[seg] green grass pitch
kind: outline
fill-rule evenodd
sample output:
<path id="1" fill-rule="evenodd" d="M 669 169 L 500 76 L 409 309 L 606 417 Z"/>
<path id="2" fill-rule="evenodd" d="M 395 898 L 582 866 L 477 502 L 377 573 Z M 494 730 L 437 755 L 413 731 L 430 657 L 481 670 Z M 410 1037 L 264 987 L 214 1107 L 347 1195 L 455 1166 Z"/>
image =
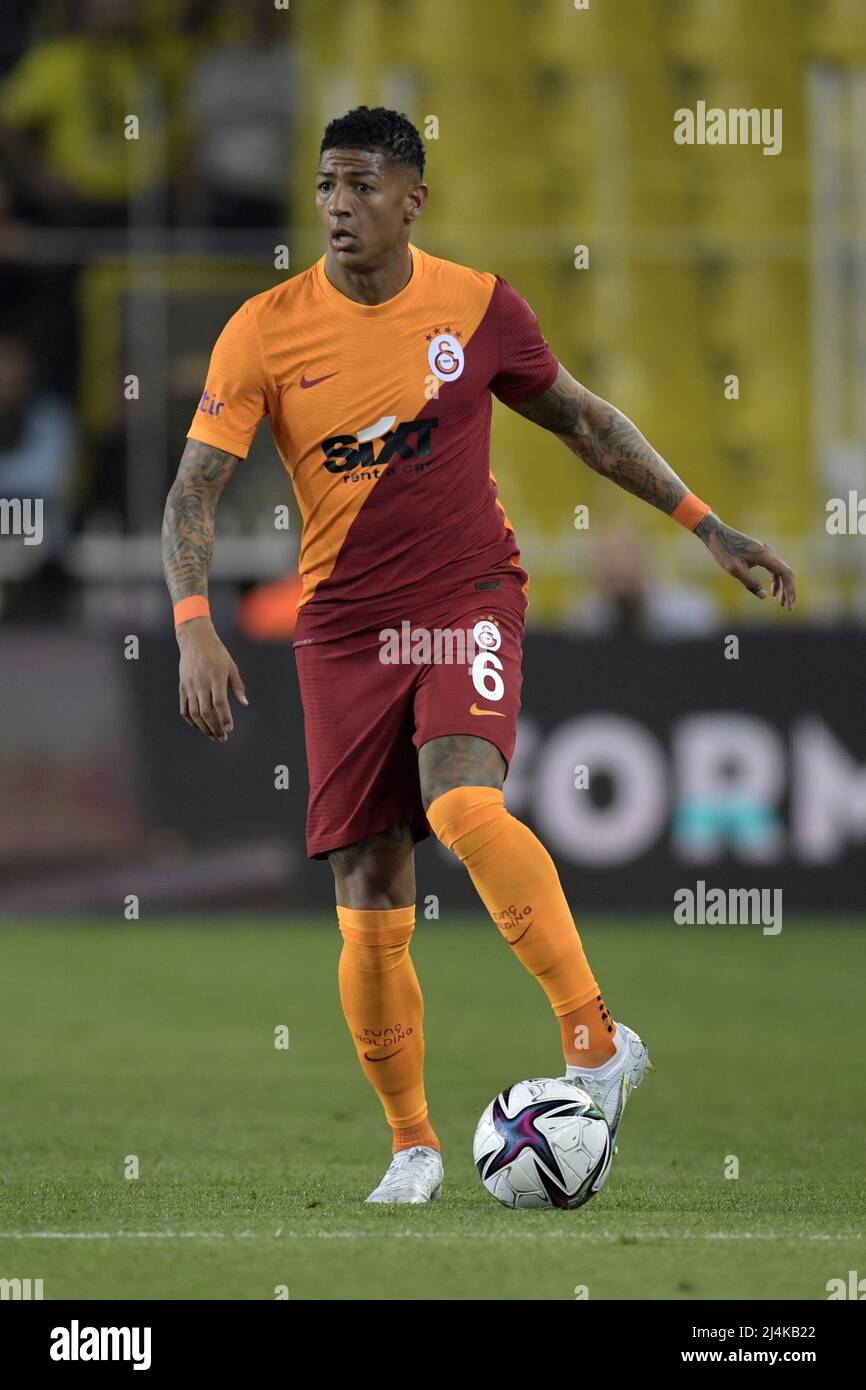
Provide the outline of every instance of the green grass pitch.
<path id="1" fill-rule="evenodd" d="M 866 937 L 861 926 L 813 920 L 785 926 L 779 937 L 763 937 L 759 927 L 680 927 L 648 919 L 632 924 L 600 919 L 582 924 L 583 940 L 611 1010 L 646 1038 L 656 1068 L 629 1102 L 611 1175 L 601 1195 L 579 1212 L 510 1212 L 485 1193 L 472 1166 L 471 1143 L 478 1114 L 496 1091 L 519 1078 L 560 1073 L 559 1031 L 542 993 L 489 923 L 478 917 L 419 923 L 412 952 L 426 999 L 427 1085 L 433 1122 L 443 1142 L 447 1184 L 442 1202 L 422 1208 L 366 1208 L 362 1199 L 383 1173 L 391 1151 L 379 1104 L 360 1072 L 339 1007 L 335 974 L 340 945 L 335 919 L 236 917 L 215 922 L 13 924 L 0 933 L 0 1012 L 4 1077 L 0 1156 L 0 1277 L 43 1278 L 45 1298 L 270 1299 L 285 1285 L 291 1299 L 574 1299 L 577 1285 L 598 1299 L 826 1299 L 826 1280 L 866 1269 L 863 1228 L 862 982 L 866 973 Z M 273 1047 L 279 1024 L 291 1030 L 288 1051 Z M 739 1158 L 739 1179 L 723 1176 L 728 1155 Z M 140 1177 L 123 1176 L 128 1155 L 138 1157 Z"/>

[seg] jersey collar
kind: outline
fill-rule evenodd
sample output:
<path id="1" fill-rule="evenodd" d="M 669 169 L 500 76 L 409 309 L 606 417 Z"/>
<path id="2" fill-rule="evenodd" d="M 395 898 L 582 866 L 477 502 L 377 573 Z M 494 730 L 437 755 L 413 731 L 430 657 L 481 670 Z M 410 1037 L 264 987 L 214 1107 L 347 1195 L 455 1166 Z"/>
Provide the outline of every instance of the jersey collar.
<path id="1" fill-rule="evenodd" d="M 317 284 L 321 293 L 333 307 L 346 316 L 356 320 L 382 317 L 405 307 L 417 299 L 426 270 L 426 257 L 420 249 L 410 242 L 409 247 L 413 264 L 412 274 L 406 285 L 394 296 L 379 304 L 365 305 L 348 298 L 331 283 L 325 272 L 325 254 L 317 261 L 315 267 Z"/>

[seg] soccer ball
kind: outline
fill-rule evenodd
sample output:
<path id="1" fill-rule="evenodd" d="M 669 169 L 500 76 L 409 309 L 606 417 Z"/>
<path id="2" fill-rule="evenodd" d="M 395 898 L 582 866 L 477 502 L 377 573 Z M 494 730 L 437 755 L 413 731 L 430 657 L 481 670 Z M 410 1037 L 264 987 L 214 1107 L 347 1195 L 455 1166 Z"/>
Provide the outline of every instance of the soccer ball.
<path id="1" fill-rule="evenodd" d="M 475 1163 L 485 1188 L 504 1205 L 513 1208 L 577 1208 L 591 1199 L 604 1185 L 612 1160 L 611 1134 L 603 1114 L 587 1092 L 566 1080 L 541 1078 L 521 1081 L 500 1092 L 484 1111 L 477 1126 L 473 1149 Z"/>

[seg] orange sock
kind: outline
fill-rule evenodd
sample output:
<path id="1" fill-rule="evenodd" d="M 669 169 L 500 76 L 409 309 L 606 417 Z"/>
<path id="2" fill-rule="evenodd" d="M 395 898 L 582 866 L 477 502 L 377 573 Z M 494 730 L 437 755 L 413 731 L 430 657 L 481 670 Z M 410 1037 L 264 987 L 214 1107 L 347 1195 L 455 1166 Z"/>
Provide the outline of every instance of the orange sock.
<path id="1" fill-rule="evenodd" d="M 615 1051 L 616 1026 L 600 994 L 580 1008 L 560 1017 L 562 1036 L 563 1053 L 567 1064 L 592 1068 L 603 1064 Z"/>
<path id="2" fill-rule="evenodd" d="M 562 1020 L 563 1042 L 571 1042 L 566 1061 L 598 1066 L 614 1053 L 613 1032 L 608 1033 L 598 1011 L 599 988 L 587 961 L 552 858 L 531 830 L 507 812 L 502 791 L 496 788 L 466 786 L 453 788 L 435 799 L 426 813 L 435 834 L 462 861 L 495 924 L 523 963 L 543 988 L 556 1015 Z M 575 1042 L 586 1042 L 590 1045 L 575 1049 Z M 574 1032 L 582 1024 L 587 1034 Z"/>
<path id="3" fill-rule="evenodd" d="M 337 915 L 344 942 L 339 965 L 339 981 L 342 1006 L 364 1072 L 380 1098 L 393 1135 L 393 1151 L 424 1144 L 439 1149 L 439 1141 L 429 1122 L 423 1079 L 424 1044 L 423 1035 L 423 1002 L 420 987 L 408 950 L 415 919 L 415 906 L 384 910 L 357 910 L 337 905 Z"/>

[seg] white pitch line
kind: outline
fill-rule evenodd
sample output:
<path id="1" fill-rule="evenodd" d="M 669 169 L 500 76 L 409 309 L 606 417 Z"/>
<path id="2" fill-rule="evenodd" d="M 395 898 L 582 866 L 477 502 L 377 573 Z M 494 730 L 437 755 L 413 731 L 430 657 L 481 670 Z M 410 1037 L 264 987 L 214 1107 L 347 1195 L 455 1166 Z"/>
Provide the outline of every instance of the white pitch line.
<path id="1" fill-rule="evenodd" d="M 161 1239 L 168 1240 L 259 1239 L 307 1240 L 336 1239 L 359 1240 L 402 1238 L 441 1241 L 468 1240 L 603 1240 L 625 1245 L 650 1244 L 656 1241 L 813 1241 L 836 1242 L 863 1240 L 865 1232 L 833 1233 L 714 1232 L 673 1232 L 669 1231 L 632 1233 L 601 1231 L 510 1231 L 478 1233 L 403 1230 L 393 1231 L 384 1227 L 380 1230 L 354 1231 L 302 1231 L 280 1230 L 276 1232 L 163 1231 L 71 1232 L 47 1231 L 0 1231 L 0 1240 L 138 1240 Z"/>

